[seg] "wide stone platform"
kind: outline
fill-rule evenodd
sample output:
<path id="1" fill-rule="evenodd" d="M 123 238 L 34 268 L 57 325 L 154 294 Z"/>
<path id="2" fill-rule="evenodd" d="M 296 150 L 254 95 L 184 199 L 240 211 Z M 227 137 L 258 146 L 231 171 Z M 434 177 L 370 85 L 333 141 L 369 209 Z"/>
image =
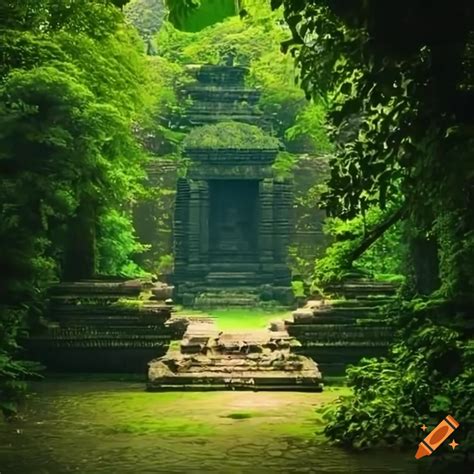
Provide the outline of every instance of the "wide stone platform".
<path id="1" fill-rule="evenodd" d="M 286 322 L 286 327 L 290 335 L 298 339 L 301 345 L 297 350 L 297 353 L 316 359 L 326 375 L 342 375 L 348 365 L 356 363 L 363 357 L 375 357 L 385 355 L 393 337 L 393 329 L 388 323 L 384 315 L 384 308 L 393 301 L 397 288 L 395 284 L 361 279 L 353 279 L 326 289 L 327 297 L 324 299 L 308 301 L 305 306 L 295 311 L 291 319 Z"/>
<path id="2" fill-rule="evenodd" d="M 241 390 L 322 391 L 322 377 L 315 362 L 309 358 L 293 353 L 293 349 L 300 344 L 282 327 L 277 327 L 275 331 L 269 330 L 262 330 L 247 332 L 219 332 L 212 318 L 206 317 L 190 320 L 186 333 L 180 342 L 171 346 L 167 354 L 149 363 L 149 374 L 148 389 L 152 391 L 181 390 Z"/>
<path id="3" fill-rule="evenodd" d="M 185 328 L 169 323 L 173 307 L 169 303 L 173 288 L 164 284 L 140 280 L 108 279 L 91 279 L 74 282 L 65 282 L 54 285 L 50 288 L 48 318 L 43 327 L 36 329 L 24 343 L 32 360 L 39 360 L 50 369 L 64 371 L 119 372 L 143 372 L 150 358 L 166 353 L 171 340 L 181 337 Z"/>

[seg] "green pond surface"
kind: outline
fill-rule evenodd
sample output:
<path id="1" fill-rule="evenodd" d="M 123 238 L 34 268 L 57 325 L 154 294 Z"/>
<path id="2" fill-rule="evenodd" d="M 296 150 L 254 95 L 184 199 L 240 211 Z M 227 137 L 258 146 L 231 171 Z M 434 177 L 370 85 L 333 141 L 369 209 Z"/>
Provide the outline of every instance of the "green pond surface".
<path id="1" fill-rule="evenodd" d="M 50 379 L 33 384 L 33 391 L 17 421 L 0 424 L 0 474 L 62 473 L 277 473 L 415 473 L 413 453 L 402 453 L 391 450 L 357 454 L 329 445 L 321 434 L 323 422 L 315 408 L 349 392 L 344 387 L 327 387 L 324 392 L 314 394 L 273 392 L 190 392 L 146 393 L 142 383 L 89 380 Z"/>

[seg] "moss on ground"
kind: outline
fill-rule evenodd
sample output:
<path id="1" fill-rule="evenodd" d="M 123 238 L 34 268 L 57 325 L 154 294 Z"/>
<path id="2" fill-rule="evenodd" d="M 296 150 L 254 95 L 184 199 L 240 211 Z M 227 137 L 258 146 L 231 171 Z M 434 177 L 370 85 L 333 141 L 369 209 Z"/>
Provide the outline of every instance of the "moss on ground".
<path id="1" fill-rule="evenodd" d="M 324 421 L 316 409 L 340 396 L 351 392 L 345 387 L 330 387 L 322 393 L 255 392 L 183 392 L 151 393 L 145 392 L 143 383 L 100 381 L 95 377 L 90 380 L 50 379 L 32 384 L 36 394 L 30 397 L 21 418 L 0 428 L 0 463 L 5 472 L 61 474 L 65 472 L 119 472 L 124 474 L 140 472 L 257 472 L 335 472 L 415 472 L 406 469 L 406 460 L 393 451 L 364 456 L 346 452 L 328 444 L 322 433 Z M 387 470 L 387 466 L 399 466 L 401 469 Z"/>
<path id="2" fill-rule="evenodd" d="M 233 432 L 237 435 L 254 436 L 281 436 L 312 437 L 321 421 L 320 416 L 315 409 L 323 404 L 334 400 L 341 395 L 347 395 L 351 391 L 346 387 L 330 387 L 322 393 L 243 392 L 226 391 L 222 392 L 174 392 L 152 393 L 143 391 L 143 385 L 134 383 L 112 382 L 67 382 L 62 380 L 37 383 L 38 393 L 30 400 L 29 405 L 34 406 L 37 402 L 47 403 L 54 400 L 55 417 L 61 416 L 73 426 L 79 427 L 87 423 L 88 430 L 97 431 L 103 434 L 117 434 L 142 435 L 159 434 L 163 436 L 211 437 L 217 435 L 227 435 Z"/>
<path id="3" fill-rule="evenodd" d="M 250 309 L 230 308 L 228 309 L 220 309 L 210 310 L 208 314 L 215 318 L 217 325 L 220 330 L 227 331 L 265 329 L 272 320 L 281 320 L 290 316 L 290 312 L 286 310 L 279 310 Z"/>

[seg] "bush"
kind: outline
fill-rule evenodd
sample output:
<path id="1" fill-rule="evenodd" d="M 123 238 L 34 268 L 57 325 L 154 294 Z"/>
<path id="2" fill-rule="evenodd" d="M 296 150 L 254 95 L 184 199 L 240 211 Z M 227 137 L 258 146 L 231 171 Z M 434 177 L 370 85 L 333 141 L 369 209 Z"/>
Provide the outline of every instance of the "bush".
<path id="1" fill-rule="evenodd" d="M 190 132 L 184 140 L 184 147 L 190 149 L 196 148 L 205 149 L 278 149 L 279 145 L 279 140 L 267 134 L 261 128 L 243 123 L 229 121 L 195 128 Z"/>
<path id="2" fill-rule="evenodd" d="M 41 366 L 37 363 L 15 359 L 20 349 L 16 340 L 21 336 L 25 336 L 25 322 L 28 316 L 26 309 L 14 309 L 6 307 L 0 307 L 0 413 L 4 415 L 7 419 L 13 417 L 17 412 L 19 402 L 23 400 L 27 387 L 25 380 L 30 377 L 37 376 Z"/>
<path id="3" fill-rule="evenodd" d="M 354 389 L 354 396 L 341 400 L 327 411 L 326 416 L 330 420 L 325 430 L 326 435 L 336 443 L 359 449 L 364 449 L 379 446 L 416 446 L 421 438 L 420 425 L 425 424 L 432 428 L 448 414 L 452 414 L 464 428 L 456 438 L 457 442 L 464 434 L 465 438 L 457 450 L 460 462 L 465 462 L 469 451 L 474 445 L 474 439 L 471 434 L 474 423 L 474 409 L 471 401 L 474 391 L 474 347 L 471 341 L 463 339 L 460 332 L 443 322 L 442 307 L 438 302 L 401 304 L 405 307 L 404 326 L 388 357 L 381 359 L 364 359 L 356 366 L 347 369 L 348 384 Z M 453 306 L 443 305 L 448 308 Z"/>
<path id="4" fill-rule="evenodd" d="M 143 252 L 147 249 L 147 246 L 139 243 L 136 236 L 131 219 L 126 213 L 122 213 L 116 210 L 110 210 L 99 220 L 98 239 L 99 273 L 106 275 L 120 275 L 133 277 L 140 276 L 145 276 L 146 272 L 137 265 L 132 259 L 133 256 Z"/>

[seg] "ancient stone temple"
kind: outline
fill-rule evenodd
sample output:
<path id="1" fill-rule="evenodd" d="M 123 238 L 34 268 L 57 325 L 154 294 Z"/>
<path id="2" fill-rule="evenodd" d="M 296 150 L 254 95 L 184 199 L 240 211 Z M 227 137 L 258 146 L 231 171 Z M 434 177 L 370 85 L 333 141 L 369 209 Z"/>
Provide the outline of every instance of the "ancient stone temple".
<path id="1" fill-rule="evenodd" d="M 292 199 L 291 184 L 287 181 L 276 178 L 272 166 L 279 151 L 279 142 L 255 125 L 260 116 L 257 106 L 258 92 L 244 88 L 244 69 L 227 66 L 202 66 L 196 73 L 196 83 L 187 89 L 193 101 L 188 111 L 188 122 L 194 126 L 185 141 L 185 154 L 190 161 L 187 176 L 178 182 L 175 213 L 175 283 L 178 298 L 186 305 L 212 306 L 216 304 L 243 305 L 254 305 L 262 300 L 276 300 L 284 304 L 291 304 L 290 273 L 286 263 L 288 240 L 291 228 L 290 210 Z"/>

